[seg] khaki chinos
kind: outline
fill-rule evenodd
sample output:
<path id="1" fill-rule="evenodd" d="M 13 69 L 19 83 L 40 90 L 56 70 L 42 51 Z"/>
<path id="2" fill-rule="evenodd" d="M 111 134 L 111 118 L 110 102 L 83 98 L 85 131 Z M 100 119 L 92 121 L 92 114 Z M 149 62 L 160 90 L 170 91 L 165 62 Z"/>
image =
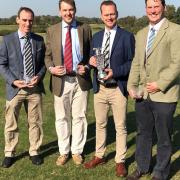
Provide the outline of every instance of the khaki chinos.
<path id="1" fill-rule="evenodd" d="M 127 101 L 126 97 L 122 95 L 121 91 L 120 91 L 119 87 L 115 87 L 107 88 L 102 85 L 100 85 L 100 89 L 98 93 L 94 94 L 94 107 L 96 119 L 96 156 L 100 158 L 104 156 L 106 148 L 106 137 L 107 135 L 106 128 L 108 120 L 108 115 L 109 107 L 113 108 L 112 109 L 114 120 L 116 132 L 116 154 L 115 159 L 116 163 L 124 162 L 127 149 L 126 144 L 127 135 L 126 124 L 126 119 Z"/>
<path id="2" fill-rule="evenodd" d="M 5 122 L 5 128 L 4 132 L 5 136 L 5 156 L 8 157 L 13 157 L 14 155 L 16 146 L 18 142 L 19 133 L 18 126 L 18 122 L 19 112 L 23 102 L 27 113 L 28 121 L 29 136 L 29 140 L 30 144 L 29 151 L 30 156 L 33 156 L 38 154 L 38 152 L 37 152 L 39 148 L 42 143 L 43 134 L 42 127 L 42 96 L 39 91 L 36 87 L 30 89 L 26 88 L 25 89 L 21 89 L 18 93 L 12 100 L 8 101 L 6 101 Z"/>

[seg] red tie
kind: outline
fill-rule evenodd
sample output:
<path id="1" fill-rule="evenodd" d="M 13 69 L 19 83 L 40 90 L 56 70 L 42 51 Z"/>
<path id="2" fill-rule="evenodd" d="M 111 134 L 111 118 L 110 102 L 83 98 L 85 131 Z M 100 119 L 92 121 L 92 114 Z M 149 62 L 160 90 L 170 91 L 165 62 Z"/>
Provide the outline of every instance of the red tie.
<path id="1" fill-rule="evenodd" d="M 66 35 L 65 43 L 64 56 L 64 64 L 66 68 L 67 73 L 73 72 L 72 71 L 72 49 L 71 34 L 71 26 L 68 26 L 68 29 Z"/>

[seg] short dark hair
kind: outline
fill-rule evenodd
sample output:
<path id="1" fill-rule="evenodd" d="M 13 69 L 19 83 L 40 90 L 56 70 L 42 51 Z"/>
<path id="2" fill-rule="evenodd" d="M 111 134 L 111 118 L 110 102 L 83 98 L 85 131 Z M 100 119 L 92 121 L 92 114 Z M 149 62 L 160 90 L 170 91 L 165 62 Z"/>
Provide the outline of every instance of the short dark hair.
<path id="1" fill-rule="evenodd" d="M 117 13 L 117 7 L 115 3 L 116 2 L 114 2 L 110 0 L 106 0 L 102 2 L 100 6 L 100 10 L 102 14 L 102 6 L 104 5 L 108 6 L 109 5 L 113 5 L 115 8 Z"/>
<path id="2" fill-rule="evenodd" d="M 64 2 L 72 6 L 73 6 L 73 7 L 76 12 L 76 5 L 74 0 L 59 0 L 59 9 L 61 9 L 61 3 Z"/>
<path id="3" fill-rule="evenodd" d="M 165 0 L 160 0 L 162 5 L 165 7 L 166 5 Z M 145 4 L 147 5 L 147 1 L 149 0 L 145 0 Z"/>
<path id="4" fill-rule="evenodd" d="M 20 9 L 18 11 L 17 15 L 20 19 L 20 13 L 23 11 L 30 12 L 33 16 L 34 19 L 34 14 L 33 10 L 27 7 L 20 7 Z"/>

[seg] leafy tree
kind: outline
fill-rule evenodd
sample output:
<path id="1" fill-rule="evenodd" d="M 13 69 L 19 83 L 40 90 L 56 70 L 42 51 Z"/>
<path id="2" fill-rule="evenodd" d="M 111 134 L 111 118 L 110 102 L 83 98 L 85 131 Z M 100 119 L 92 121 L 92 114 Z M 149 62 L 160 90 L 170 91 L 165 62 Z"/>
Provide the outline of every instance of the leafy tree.
<path id="1" fill-rule="evenodd" d="M 134 16 L 129 16 L 125 17 L 118 19 L 118 23 L 121 27 L 126 29 L 134 33 L 135 33 L 147 25 L 148 25 L 148 20 L 146 16 L 140 17 L 141 18 L 137 18 Z M 44 15 L 40 15 L 42 16 L 36 16 L 33 28 L 33 31 L 39 33 L 46 32 L 47 27 L 49 27 L 49 26 L 57 23 L 60 22 L 61 18 L 58 16 Z M 78 20 L 85 23 L 90 24 L 93 29 L 94 32 L 101 30 L 104 26 L 100 18 L 92 17 L 93 18 L 81 17 L 77 17 L 77 21 Z M 165 14 L 166 17 L 170 20 L 176 23 L 180 24 L 180 7 L 177 8 L 177 11 L 174 5 L 167 5 L 167 10 Z M 15 25 L 16 23 L 16 15 L 15 15 L 8 18 L 0 18 L 0 25 Z M 1 29 L 0 30 L 0 35 L 4 35 L 9 33 L 15 29 L 10 29 L 4 30 L 4 28 L 3 28 Z"/>
<path id="2" fill-rule="evenodd" d="M 179 24 L 180 24 L 180 7 L 178 8 L 177 9 L 175 16 L 175 22 Z"/>

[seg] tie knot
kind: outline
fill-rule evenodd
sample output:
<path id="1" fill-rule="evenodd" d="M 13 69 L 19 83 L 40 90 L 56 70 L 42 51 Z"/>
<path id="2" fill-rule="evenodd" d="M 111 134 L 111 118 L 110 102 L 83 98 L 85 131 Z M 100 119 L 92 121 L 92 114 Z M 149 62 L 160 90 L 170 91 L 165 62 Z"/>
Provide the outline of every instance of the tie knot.
<path id="1" fill-rule="evenodd" d="M 71 25 L 68 25 L 67 28 L 68 31 L 70 31 L 72 27 Z"/>
<path id="2" fill-rule="evenodd" d="M 111 33 L 112 32 L 106 32 L 106 36 L 109 37 Z"/>
<path id="3" fill-rule="evenodd" d="M 23 36 L 24 39 L 29 40 L 30 39 L 30 35 L 29 34 L 25 34 L 27 35 Z"/>
<path id="4" fill-rule="evenodd" d="M 155 33 L 156 30 L 152 27 L 150 31 L 152 32 L 150 33 Z"/>

